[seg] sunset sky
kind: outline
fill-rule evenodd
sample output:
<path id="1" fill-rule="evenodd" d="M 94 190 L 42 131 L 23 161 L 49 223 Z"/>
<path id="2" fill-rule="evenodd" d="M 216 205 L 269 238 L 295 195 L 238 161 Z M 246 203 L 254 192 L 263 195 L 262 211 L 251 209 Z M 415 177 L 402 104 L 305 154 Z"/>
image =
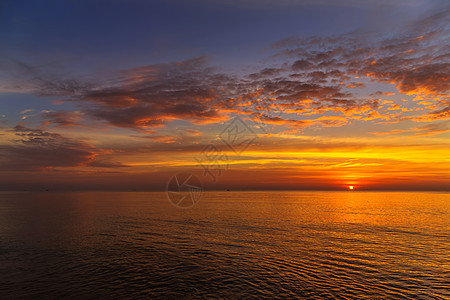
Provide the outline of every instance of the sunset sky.
<path id="1" fill-rule="evenodd" d="M 55 1 L 1 1 L 0 9 L 0 189 L 101 190 L 164 190 L 171 177 L 181 171 L 195 174 L 206 189 L 346 189 L 351 185 L 357 190 L 450 190 L 450 66 L 450 2 L 433 0 L 320 1 L 282 0 L 100 1 Z"/>

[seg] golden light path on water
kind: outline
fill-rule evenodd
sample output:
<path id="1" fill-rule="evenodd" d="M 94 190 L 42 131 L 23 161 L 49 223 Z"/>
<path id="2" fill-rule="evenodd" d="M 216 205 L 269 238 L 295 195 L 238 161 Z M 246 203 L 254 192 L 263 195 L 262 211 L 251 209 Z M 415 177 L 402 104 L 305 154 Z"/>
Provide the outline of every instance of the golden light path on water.
<path id="1" fill-rule="evenodd" d="M 187 209 L 178 209 L 169 203 L 166 194 L 157 192 L 1 193 L 0 198 L 0 282 L 0 293 L 8 298 L 26 297 L 39 294 L 54 298 L 68 295 L 81 298 L 99 294 L 104 297 L 199 298 L 293 297 L 312 298 L 427 298 L 446 299 L 450 297 L 448 275 L 450 271 L 450 193 L 424 192 L 363 192 L 355 190 L 338 192 L 237 192 L 204 192 L 194 207 Z"/>

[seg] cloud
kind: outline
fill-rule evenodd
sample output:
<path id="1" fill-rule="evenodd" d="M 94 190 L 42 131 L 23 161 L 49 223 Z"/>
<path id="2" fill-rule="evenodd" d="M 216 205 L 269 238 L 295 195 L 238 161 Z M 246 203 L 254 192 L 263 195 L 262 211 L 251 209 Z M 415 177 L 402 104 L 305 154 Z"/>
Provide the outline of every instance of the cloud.
<path id="1" fill-rule="evenodd" d="M 439 134 L 450 131 L 450 121 L 442 121 L 442 122 L 427 124 L 418 126 L 418 127 L 413 128 L 414 131 L 417 131 L 416 136 L 427 136 Z"/>
<path id="2" fill-rule="evenodd" d="M 82 118 L 82 113 L 78 111 L 41 111 L 41 117 L 45 120 L 44 123 L 45 125 L 68 126 L 73 126 L 80 125 L 80 122 Z"/>
<path id="3" fill-rule="evenodd" d="M 114 167 L 124 167 L 124 165 L 104 161 L 100 161 L 96 158 L 100 151 L 89 144 L 85 142 L 68 138 L 58 134 L 40 130 L 27 128 L 21 125 L 17 125 L 13 130 L 17 138 L 12 144 L 0 145 L 0 152 L 2 156 L 0 162 L 0 166 L 2 170 L 18 171 L 41 170 L 56 168 L 60 168 L 88 166 L 108 168 Z"/>
<path id="4" fill-rule="evenodd" d="M 366 36 L 355 33 L 335 37 L 287 38 L 272 45 L 277 52 L 272 56 L 278 60 L 283 59 L 285 64 L 291 65 L 290 78 L 295 78 L 296 86 L 285 84 L 279 73 L 277 78 L 272 80 L 273 90 L 271 96 L 281 100 L 294 99 L 302 106 L 301 100 L 313 99 L 310 105 L 320 112 L 325 108 L 347 107 L 351 112 L 358 103 L 359 95 L 346 88 L 365 87 L 365 83 L 353 79 L 375 81 L 381 83 L 394 85 L 401 94 L 416 95 L 416 99 L 427 99 L 429 103 L 435 105 L 426 108 L 424 116 L 401 116 L 388 112 L 402 108 L 398 105 L 383 111 L 372 111 L 365 117 L 356 117 L 357 119 L 369 121 L 376 117 L 386 119 L 425 121 L 448 118 L 450 79 L 450 70 L 448 40 L 450 14 L 448 8 L 446 14 L 442 12 L 418 21 L 405 30 L 389 37 L 377 36 Z M 376 91 L 368 97 L 392 96 L 396 93 Z M 347 118 L 356 118 L 353 114 L 347 114 Z M 313 84 L 309 88 L 305 83 Z M 305 86 L 303 91 L 298 87 Z M 435 111 L 429 111 L 433 106 Z"/>
<path id="5" fill-rule="evenodd" d="M 440 122 L 421 125 L 410 129 L 394 129 L 389 131 L 383 132 L 373 132 L 371 133 L 377 136 L 383 136 L 397 134 L 403 134 L 407 136 L 432 136 L 450 131 L 450 120 Z"/>
<path id="6" fill-rule="evenodd" d="M 449 118 L 450 104 L 448 92 L 450 88 L 449 74 L 450 68 L 447 44 L 449 14 L 439 13 L 433 18 L 421 19 L 406 29 L 389 36 L 373 35 L 366 36 L 356 32 L 334 37 L 288 38 L 273 44 L 271 49 L 276 52 L 269 58 L 270 66 L 263 65 L 255 72 L 241 77 L 227 74 L 209 66 L 205 57 L 199 57 L 183 61 L 143 66 L 119 71 L 107 75 L 78 78 L 59 77 L 22 63 L 19 69 L 28 74 L 36 93 L 47 96 L 55 96 L 77 105 L 77 112 L 51 111 L 41 114 L 47 125 L 66 126 L 80 125 L 84 121 L 101 121 L 113 126 L 151 133 L 175 120 L 185 120 L 197 125 L 222 122 L 230 118 L 230 114 L 243 114 L 261 117 L 274 124 L 292 127 L 319 126 L 342 126 L 355 120 L 369 122 L 399 122 L 407 120 L 421 122 Z M 392 96 L 397 93 L 377 91 L 365 96 L 361 90 L 374 82 L 378 84 L 393 85 L 399 93 L 413 95 L 433 105 L 424 108 L 422 114 L 410 107 L 404 107 L 396 103 L 388 107 L 379 106 L 383 96 Z M 274 117 L 273 110 L 281 112 Z M 411 117 L 411 110 L 418 114 Z"/>
<path id="7" fill-rule="evenodd" d="M 26 114 L 34 111 L 34 109 L 26 109 L 24 110 L 23 110 L 19 113 L 22 114 Z"/>
<path id="8" fill-rule="evenodd" d="M 168 122 L 174 119 L 190 120 L 194 123 L 204 123 L 221 121 L 226 119 L 214 105 L 227 97 L 223 89 L 227 86 L 235 85 L 232 77 L 214 72 L 211 68 L 205 66 L 205 59 L 201 57 L 185 61 L 165 64 L 152 65 L 120 71 L 98 82 L 84 82 L 70 81 L 50 82 L 45 80 L 46 84 L 42 85 L 39 90 L 40 94 L 50 96 L 66 96 L 66 100 L 79 103 L 81 112 L 87 117 L 106 121 L 113 126 L 138 129 L 145 129 L 163 126 Z M 51 122 L 64 126 L 76 124 L 73 115 L 66 123 L 60 118 L 65 112 L 49 112 L 44 116 Z"/>
<path id="9" fill-rule="evenodd" d="M 281 73 L 284 70 L 281 68 L 265 68 L 260 71 L 256 73 L 253 73 L 249 75 L 249 78 L 254 80 L 261 79 L 267 77 L 272 77 L 277 75 Z"/>

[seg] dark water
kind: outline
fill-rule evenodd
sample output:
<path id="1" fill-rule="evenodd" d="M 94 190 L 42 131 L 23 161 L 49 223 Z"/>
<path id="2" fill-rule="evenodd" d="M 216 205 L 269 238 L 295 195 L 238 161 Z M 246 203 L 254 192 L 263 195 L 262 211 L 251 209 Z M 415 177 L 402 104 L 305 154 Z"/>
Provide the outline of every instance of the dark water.
<path id="1" fill-rule="evenodd" d="M 188 299 L 221 298 L 225 299 L 248 298 L 397 298 L 450 299 L 450 194 L 440 193 L 302 192 L 207 192 L 193 209 L 178 209 L 170 205 L 164 193 L 48 193 L 0 193 L 0 298 L 53 298 L 67 296 L 78 298 L 115 298 Z"/>

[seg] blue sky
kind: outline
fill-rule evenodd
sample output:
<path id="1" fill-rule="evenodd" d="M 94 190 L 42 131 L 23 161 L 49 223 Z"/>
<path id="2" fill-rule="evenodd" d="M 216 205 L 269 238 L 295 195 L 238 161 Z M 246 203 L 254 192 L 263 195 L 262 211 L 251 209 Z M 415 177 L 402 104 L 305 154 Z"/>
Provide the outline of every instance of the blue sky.
<path id="1" fill-rule="evenodd" d="M 58 1 L 3 1 L 0 32 L 3 43 L 2 55 L 36 64 L 60 64 L 75 70 L 80 69 L 88 71 L 97 68 L 115 69 L 154 63 L 187 59 L 199 55 L 208 55 L 217 61 L 235 64 L 241 64 L 262 54 L 263 50 L 280 39 L 292 36 L 308 36 L 337 35 L 356 30 L 376 29 L 410 19 L 438 6 L 439 2 L 431 1 L 413 1 L 403 6 L 409 1 L 385 2 L 377 5 L 367 1 L 325 1 L 334 5 L 317 4 L 313 1 L 230 1 L 231 5 L 224 1 L 135 1 L 71 1 Z"/>

